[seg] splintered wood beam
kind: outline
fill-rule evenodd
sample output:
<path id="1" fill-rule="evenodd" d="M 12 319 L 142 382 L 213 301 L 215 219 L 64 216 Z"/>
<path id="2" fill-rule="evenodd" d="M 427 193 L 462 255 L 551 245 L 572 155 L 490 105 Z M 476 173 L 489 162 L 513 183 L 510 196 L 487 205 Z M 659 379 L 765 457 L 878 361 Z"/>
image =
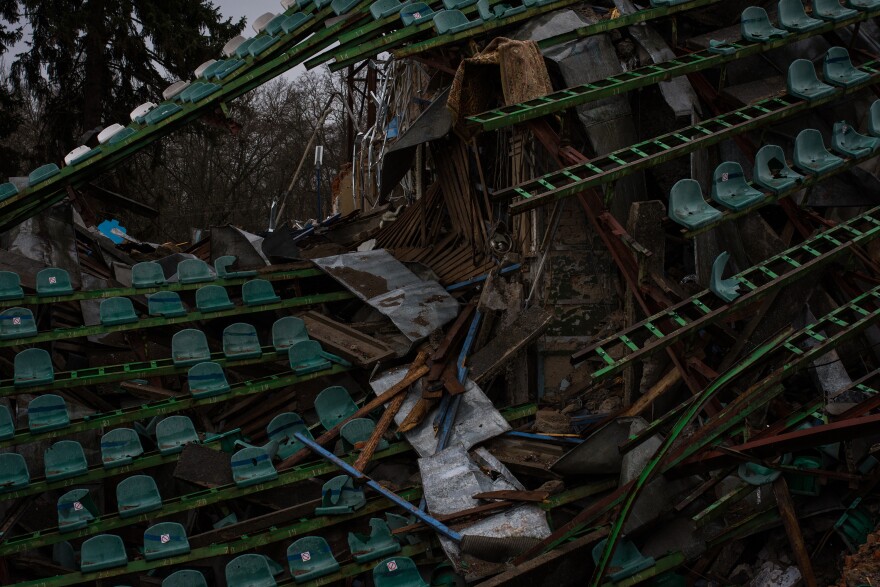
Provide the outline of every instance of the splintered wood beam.
<path id="1" fill-rule="evenodd" d="M 812 568 L 810 556 L 806 548 L 798 520 L 785 477 L 780 475 L 773 483 L 773 489 L 780 515 L 792 549 L 794 557 L 806 587 L 818 587 Z"/>

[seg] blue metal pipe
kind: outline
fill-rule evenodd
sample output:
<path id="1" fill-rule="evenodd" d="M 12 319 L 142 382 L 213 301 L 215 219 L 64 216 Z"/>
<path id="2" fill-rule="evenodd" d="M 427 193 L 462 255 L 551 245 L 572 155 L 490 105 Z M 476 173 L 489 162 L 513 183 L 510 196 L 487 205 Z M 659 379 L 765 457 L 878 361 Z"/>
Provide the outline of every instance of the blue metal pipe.
<path id="1" fill-rule="evenodd" d="M 471 286 L 487 280 L 489 274 L 485 274 L 480 276 L 445 287 L 447 291 L 453 291 Z M 502 268 L 498 274 L 503 275 L 512 272 L 521 268 L 521 264 L 518 263 Z"/>

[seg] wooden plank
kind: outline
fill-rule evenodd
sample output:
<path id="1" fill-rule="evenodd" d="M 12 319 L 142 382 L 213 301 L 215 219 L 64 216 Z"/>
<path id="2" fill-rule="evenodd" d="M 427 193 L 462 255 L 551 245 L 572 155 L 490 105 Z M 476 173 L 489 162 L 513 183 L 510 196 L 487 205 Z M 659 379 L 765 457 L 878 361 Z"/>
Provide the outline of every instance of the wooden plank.
<path id="1" fill-rule="evenodd" d="M 806 547 L 788 487 L 784 476 L 780 476 L 773 483 L 773 489 L 780 515 L 790 543 L 795 560 L 801 573 L 802 578 L 806 587 L 818 587 L 813 571 L 809 553 Z"/>
<path id="2" fill-rule="evenodd" d="M 479 384 L 486 381 L 498 372 L 524 348 L 543 333 L 552 319 L 552 314 L 537 306 L 533 306 L 521 314 L 510 327 L 506 328 L 469 359 L 470 377 Z"/>
<path id="3" fill-rule="evenodd" d="M 326 350 L 342 357 L 352 363 L 360 367 L 366 368 L 394 356 L 394 351 L 379 340 L 314 311 L 310 311 L 301 316 L 305 323 L 310 338 L 319 341 Z"/>

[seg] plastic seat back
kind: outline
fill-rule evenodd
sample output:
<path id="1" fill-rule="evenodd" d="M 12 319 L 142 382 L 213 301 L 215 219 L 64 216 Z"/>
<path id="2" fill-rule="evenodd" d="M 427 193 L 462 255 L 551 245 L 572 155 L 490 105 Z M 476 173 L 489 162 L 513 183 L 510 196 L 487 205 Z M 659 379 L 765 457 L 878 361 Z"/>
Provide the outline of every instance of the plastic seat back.
<path id="1" fill-rule="evenodd" d="M 669 198 L 669 217 L 676 222 L 692 230 L 705 226 L 720 219 L 722 215 L 719 211 L 710 206 L 703 198 L 699 183 L 692 179 L 684 179 L 679 181 L 673 186 Z"/>
<path id="2" fill-rule="evenodd" d="M 88 489 L 75 489 L 64 494 L 58 499 L 57 504 L 58 527 L 60 532 L 68 532 L 86 527 L 88 523 L 97 518 L 99 514 Z"/>
<path id="3" fill-rule="evenodd" d="M 180 297 L 177 292 L 167 291 L 162 292 L 157 292 L 152 294 L 147 297 L 148 303 L 148 311 L 150 316 L 176 317 L 183 316 L 187 314 Z"/>
<path id="4" fill-rule="evenodd" d="M 287 34 L 289 34 L 297 29 L 310 19 L 313 15 L 300 12 L 297 12 L 287 18 L 282 25 L 282 30 Z"/>
<path id="5" fill-rule="evenodd" d="M 13 196 L 17 195 L 19 191 L 15 184 L 8 182 L 0 183 L 0 201 L 3 201 Z"/>
<path id="6" fill-rule="evenodd" d="M 358 408 L 345 388 L 340 386 L 331 386 L 320 392 L 315 399 L 314 406 L 316 412 L 322 425 L 325 429 L 330 430 L 357 412 Z"/>
<path id="7" fill-rule="evenodd" d="M 6 340 L 10 339 L 27 337 L 37 334 L 37 326 L 33 314 L 29 309 L 18 307 L 13 307 L 0 312 L 0 339 Z"/>
<path id="8" fill-rule="evenodd" d="M 471 6 L 477 3 L 477 0 L 443 0 L 443 5 L 446 10 L 458 10 L 460 11 L 467 7 Z"/>
<path id="9" fill-rule="evenodd" d="M 44 471 L 47 482 L 75 477 L 87 473 L 88 466 L 84 452 L 79 442 L 68 440 L 61 440 L 49 447 L 44 454 Z"/>
<path id="10" fill-rule="evenodd" d="M 236 323 L 229 326 L 224 329 L 222 338 L 224 355 L 229 358 L 242 359 L 261 357 L 262 350 L 256 329 L 253 325 L 246 323 Z"/>
<path id="11" fill-rule="evenodd" d="M 299 433 L 310 439 L 314 438 L 304 422 L 297 413 L 287 412 L 274 417 L 268 424 L 266 429 L 268 437 L 270 441 L 279 441 L 277 454 L 281 459 L 285 459 L 302 449 L 304 446 L 299 440 L 295 438 L 294 434 Z"/>
<path id="12" fill-rule="evenodd" d="M 288 352 L 289 361 L 291 368 L 299 375 L 318 371 L 329 368 L 330 362 L 325 358 L 323 350 L 319 342 L 312 340 L 303 340 L 295 343 L 289 347 Z"/>
<path id="13" fill-rule="evenodd" d="M 269 21 L 264 28 L 263 32 L 268 35 L 275 35 L 281 31 L 281 26 L 284 21 L 288 16 L 282 13 L 276 16 Z"/>
<path id="14" fill-rule="evenodd" d="M 166 455 L 181 452 L 187 443 L 199 441 L 199 436 L 190 418 L 182 415 L 172 415 L 160 421 L 156 426 L 156 439 L 157 447 L 161 454 Z"/>
<path id="15" fill-rule="evenodd" d="M 443 10 L 436 13 L 433 17 L 433 21 L 434 27 L 438 35 L 449 33 L 453 33 L 461 27 L 468 25 L 469 22 L 466 16 L 459 10 Z"/>
<path id="16" fill-rule="evenodd" d="M 645 557 L 641 555 L 634 543 L 626 539 L 622 539 L 617 547 L 610 563 L 611 569 L 619 569 L 614 572 L 609 573 L 608 577 L 613 582 L 619 582 L 637 573 L 654 565 L 655 563 L 654 559 L 650 557 Z M 603 539 L 593 549 L 592 554 L 594 562 L 598 561 L 605 547 L 607 539 Z"/>
<path id="17" fill-rule="evenodd" d="M 231 459 L 232 476 L 237 486 L 244 487 L 272 480 L 277 478 L 277 473 L 272 463 L 269 455 L 263 448 L 255 447 L 249 447 L 236 452 Z"/>
<path id="18" fill-rule="evenodd" d="M 348 452 L 354 449 L 360 449 L 365 442 L 369 439 L 375 430 L 375 422 L 367 418 L 355 418 L 344 424 L 340 430 L 340 435 L 342 439 L 345 451 Z M 385 450 L 389 445 L 385 439 L 381 439 L 376 450 Z"/>
<path id="19" fill-rule="evenodd" d="M 32 433 L 41 432 L 63 428 L 69 425 L 69 417 L 64 399 L 57 395 L 51 394 L 45 394 L 37 397 L 29 402 L 28 407 L 28 423 L 29 429 Z"/>
<path id="20" fill-rule="evenodd" d="M 360 563 L 369 562 L 399 551 L 402 547 L 393 536 L 387 523 L 379 518 L 371 518 L 369 523 L 371 530 L 369 535 L 351 532 L 348 536 L 348 542 L 350 550 L 355 560 Z"/>
<path id="21" fill-rule="evenodd" d="M 270 282 L 260 279 L 255 279 L 245 283 L 242 287 L 242 298 L 245 304 L 249 306 L 253 306 L 274 303 L 281 299 L 276 295 Z"/>
<path id="22" fill-rule="evenodd" d="M 15 422 L 7 406 L 0 404 L 0 441 L 13 438 L 15 433 Z"/>
<path id="23" fill-rule="evenodd" d="M 869 112 L 868 130 L 870 135 L 874 137 L 880 138 L 880 99 L 873 102 Z"/>
<path id="24" fill-rule="evenodd" d="M 183 110 L 180 105 L 173 103 L 163 103 L 147 114 L 144 118 L 144 124 L 149 125 L 154 125 Z"/>
<path id="25" fill-rule="evenodd" d="M 128 561 L 123 541 L 119 536 L 108 534 L 102 534 L 91 538 L 83 542 L 81 550 L 81 571 L 84 573 L 119 567 L 127 565 Z"/>
<path id="26" fill-rule="evenodd" d="M 273 587 L 277 585 L 266 558 L 258 554 L 245 554 L 235 558 L 226 565 L 225 574 L 228 587 Z"/>
<path id="27" fill-rule="evenodd" d="M 118 428 L 108 432 L 101 437 L 101 445 L 102 461 L 105 468 L 110 468 L 130 464 L 133 459 L 143 454 L 144 451 L 137 433 L 132 428 Z"/>
<path id="28" fill-rule="evenodd" d="M 292 316 L 286 316 L 274 322 L 272 328 L 272 343 L 277 352 L 286 350 L 295 343 L 309 339 L 305 324 L 302 319 Z"/>
<path id="29" fill-rule="evenodd" d="M 851 17 L 857 15 L 857 11 L 852 9 L 846 8 L 840 5 L 839 0 L 813 0 L 813 11 L 814 15 L 822 19 L 834 22 L 846 19 Z"/>
<path id="30" fill-rule="evenodd" d="M 803 181 L 804 177 L 791 169 L 787 162 L 782 148 L 776 145 L 765 145 L 756 153 L 753 179 L 755 183 L 772 191 L 778 193 L 792 188 Z"/>
<path id="31" fill-rule="evenodd" d="M 131 323 L 138 321 L 138 316 L 135 311 L 132 301 L 126 297 L 114 297 L 102 300 L 100 307 L 100 319 L 102 324 L 107 326 Z"/>
<path id="32" fill-rule="evenodd" d="M 331 0 L 331 8 L 337 16 L 341 16 L 347 13 L 358 4 L 360 0 Z"/>
<path id="33" fill-rule="evenodd" d="M 786 31 L 775 27 L 771 24 L 768 14 L 762 7 L 754 6 L 749 6 L 741 13 L 741 34 L 742 38 L 750 41 L 761 42 L 766 42 L 771 40 L 784 38 L 790 34 Z"/>
<path id="34" fill-rule="evenodd" d="M 490 6 L 488 0 L 478 0 L 476 4 L 480 18 L 486 21 L 494 19 L 495 15 Z"/>
<path id="35" fill-rule="evenodd" d="M 852 64 L 849 53 L 846 48 L 837 46 L 829 48 L 826 54 L 823 61 L 823 78 L 828 83 L 843 87 L 853 86 L 866 80 L 871 76 L 868 73 L 857 69 Z"/>
<path id="36" fill-rule="evenodd" d="M 208 587 L 207 582 L 203 574 L 197 570 L 185 569 L 173 573 L 163 580 L 161 587 Z"/>
<path id="37" fill-rule="evenodd" d="M 18 387 L 23 387 L 50 384 L 54 381 L 54 370 L 50 354 L 46 350 L 38 348 L 30 348 L 16 354 L 14 361 L 14 385 Z"/>
<path id="38" fill-rule="evenodd" d="M 416 565 L 410 558 L 399 556 L 389 558 L 382 561 L 375 566 L 372 573 L 375 587 L 428 587 L 428 583 L 424 582 Z"/>
<path id="39" fill-rule="evenodd" d="M 210 360 L 210 351 L 205 334 L 201 330 L 191 329 L 186 329 L 176 333 L 172 338 L 172 357 L 174 365 L 179 366 L 193 365 L 200 362 Z"/>
<path id="40" fill-rule="evenodd" d="M 120 517 L 125 518 L 160 509 L 162 505 L 162 500 L 154 479 L 145 475 L 134 475 L 123 480 L 118 484 L 116 489 L 117 503 Z"/>
<path id="41" fill-rule="evenodd" d="M 408 26 L 421 23 L 433 19 L 435 12 L 431 9 L 429 5 L 423 2 L 413 2 L 402 7 L 399 14 L 402 22 L 404 26 Z"/>
<path id="42" fill-rule="evenodd" d="M 17 273 L 9 271 L 0 271 L 0 300 L 10 300 L 23 298 L 24 294 L 20 284 L 20 278 Z"/>
<path id="43" fill-rule="evenodd" d="M 778 16 L 780 25 L 785 29 L 796 32 L 801 32 L 811 30 L 823 25 L 823 21 L 809 17 L 806 13 L 801 0 L 779 0 L 778 7 Z"/>
<path id="44" fill-rule="evenodd" d="M 28 177 L 28 186 L 32 187 L 60 173 L 58 165 L 51 163 L 40 167 L 31 172 Z"/>
<path id="45" fill-rule="evenodd" d="M 845 5 L 850 8 L 867 11 L 874 10 L 880 8 L 880 0 L 845 0 Z"/>
<path id="46" fill-rule="evenodd" d="M 340 475 L 326 482 L 322 488 L 322 504 L 314 510 L 316 515 L 343 515 L 352 513 L 367 504 L 363 490 L 355 486 L 353 481 L 348 475 Z"/>
<path id="47" fill-rule="evenodd" d="M 38 296 L 53 296 L 66 295 L 72 293 L 73 289 L 68 272 L 59 268 L 47 268 L 42 270 L 37 274 L 36 283 L 36 287 Z"/>
<path id="48" fill-rule="evenodd" d="M 839 121 L 834 124 L 832 136 L 832 148 L 839 153 L 845 156 L 857 158 L 865 157 L 880 151 L 880 139 L 863 135 L 857 132 L 845 121 Z"/>
<path id="49" fill-rule="evenodd" d="M 0 453 L 0 493 L 19 489 L 29 485 L 30 477 L 26 461 L 23 455 L 16 453 Z"/>
<path id="50" fill-rule="evenodd" d="M 214 266 L 218 277 L 225 279 L 240 278 L 252 276 L 257 274 L 257 271 L 253 270 L 245 270 L 243 271 L 231 268 L 236 264 L 237 258 L 234 256 L 229 255 L 218 257 L 214 262 Z"/>
<path id="51" fill-rule="evenodd" d="M 832 154 L 825 147 L 821 133 L 815 129 L 803 129 L 796 138 L 793 157 L 795 166 L 801 170 L 810 173 L 824 173 L 844 164 L 843 159 Z"/>
<path id="52" fill-rule="evenodd" d="M 190 391 L 194 397 L 208 397 L 228 392 L 230 388 L 224 372 L 221 366 L 214 362 L 206 361 L 197 364 L 190 368 L 188 374 L 188 382 Z"/>
<path id="53" fill-rule="evenodd" d="M 213 281 L 214 277 L 212 273 L 209 265 L 200 259 L 184 259 L 178 263 L 177 271 L 179 282 L 184 284 L 188 284 Z"/>
<path id="54" fill-rule="evenodd" d="M 791 63 L 788 70 L 787 79 L 787 90 L 789 94 L 807 100 L 815 100 L 829 95 L 835 92 L 833 87 L 827 84 L 822 83 L 818 78 L 812 62 L 805 59 L 797 59 Z"/>
<path id="55" fill-rule="evenodd" d="M 735 278 L 723 279 L 723 273 L 729 259 L 729 253 L 724 251 L 714 260 L 710 282 L 710 290 L 720 298 L 727 302 L 731 302 L 740 295 L 738 291 L 739 282 Z"/>
<path id="56" fill-rule="evenodd" d="M 175 522 L 162 522 L 149 527 L 144 533 L 144 558 L 149 561 L 189 553 L 190 547 L 184 527 L 180 524 Z"/>
<path id="57" fill-rule="evenodd" d="M 331 574 L 337 571 L 340 567 L 325 539 L 319 536 L 309 536 L 299 539 L 290 545 L 287 550 L 287 557 L 290 573 L 296 582 L 304 582 Z"/>
<path id="58" fill-rule="evenodd" d="M 199 288 L 196 292 L 196 305 L 198 310 L 202 312 L 211 312 L 231 309 L 235 306 L 230 299 L 225 288 L 218 285 L 207 285 Z"/>
<path id="59" fill-rule="evenodd" d="M 732 210 L 740 210 L 745 209 L 764 198 L 764 194 L 750 186 L 746 180 L 740 163 L 728 161 L 720 164 L 713 173 L 713 182 L 711 196 L 714 201 Z"/>
<path id="60" fill-rule="evenodd" d="M 370 12 L 373 19 L 378 20 L 399 13 L 404 4 L 398 0 L 378 0 L 370 5 Z"/>

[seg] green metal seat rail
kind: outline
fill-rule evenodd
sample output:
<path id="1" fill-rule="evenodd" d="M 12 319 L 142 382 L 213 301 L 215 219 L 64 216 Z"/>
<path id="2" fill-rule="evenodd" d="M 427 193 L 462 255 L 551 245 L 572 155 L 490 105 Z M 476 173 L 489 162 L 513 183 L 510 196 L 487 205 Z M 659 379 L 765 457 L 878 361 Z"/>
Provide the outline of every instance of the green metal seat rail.
<path id="1" fill-rule="evenodd" d="M 539 98 L 473 115 L 465 119 L 466 128 L 472 133 L 503 128 L 573 107 L 624 93 L 687 74 L 719 66 L 726 63 L 761 53 L 821 34 L 826 34 L 840 28 L 880 16 L 880 9 L 861 12 L 854 16 L 838 22 L 827 22 L 818 28 L 764 43 L 741 41 L 729 44 L 735 51 L 729 54 L 721 54 L 706 50 L 692 53 L 664 62 L 638 68 L 594 82 L 566 88 Z M 396 58 L 408 53 L 414 44 L 394 53 Z"/>
<path id="2" fill-rule="evenodd" d="M 781 191 L 777 194 L 767 193 L 765 198 L 749 205 L 746 209 L 736 211 L 728 209 L 719 210 L 722 214 L 721 218 L 694 230 L 682 229 L 682 235 L 686 238 L 693 238 L 720 225 L 747 215 L 762 207 L 776 203 L 780 200 L 795 195 L 800 191 L 814 186 L 830 178 L 840 174 L 874 158 L 879 157 L 880 153 L 875 153 L 856 158 L 852 158 L 839 155 L 845 162 L 841 165 L 830 170 L 819 173 L 810 173 L 799 183 L 794 187 Z M 762 191 L 766 191 L 752 182 L 747 182 L 750 187 Z"/>
<path id="3" fill-rule="evenodd" d="M 334 365 L 327 369 L 303 375 L 286 374 L 268 376 L 234 385 L 228 392 L 208 397 L 195 398 L 191 397 L 175 398 L 88 416 L 80 420 L 72 421 L 70 425 L 63 428 L 37 433 L 30 433 L 27 428 L 18 429 L 13 438 L 0 441 L 0 449 L 42 440 L 66 436 L 79 432 L 99 429 L 173 413 L 253 395 L 322 377 L 333 375 L 348 371 L 350 367 Z"/>
<path id="4" fill-rule="evenodd" d="M 716 322 L 763 297 L 820 269 L 844 253 L 849 251 L 853 245 L 866 243 L 880 237 L 880 207 L 876 207 L 863 214 L 813 236 L 805 241 L 735 275 L 732 279 L 738 281 L 742 294 L 731 302 L 725 302 L 707 289 L 613 335 L 574 353 L 571 357 L 571 362 L 577 364 L 594 357 L 602 360 L 603 366 L 591 374 L 594 381 L 606 378 L 620 372 L 625 366 L 666 348 L 683 337 Z M 609 350 L 622 344 L 631 352 L 616 359 L 609 354 Z"/>
<path id="5" fill-rule="evenodd" d="M 189 284 L 175 283 L 152 287 L 142 288 L 128 288 L 124 287 L 82 291 L 77 291 L 72 294 L 61 296 L 47 296 L 27 295 L 22 298 L 10 300 L 0 300 L 0 307 L 25 306 L 108 298 L 113 297 L 127 297 L 167 291 L 190 291 L 206 285 L 217 285 L 226 287 L 239 286 L 252 279 L 258 278 L 273 282 L 326 275 L 319 269 L 300 269 L 288 271 L 275 271 L 259 273 L 255 276 L 244 278 L 217 279 L 211 282 L 193 283 Z"/>
<path id="6" fill-rule="evenodd" d="M 0 341 L 0 348 L 18 346 L 25 344 L 76 338 L 108 333 L 137 330 L 188 323 L 225 317 L 238 316 L 305 306 L 329 302 L 353 299 L 354 295 L 347 291 L 324 294 L 319 294 L 288 299 L 273 303 L 256 306 L 237 306 L 231 309 L 212 312 L 194 311 L 180 317 L 154 317 L 142 318 L 136 322 L 108 326 L 102 325 L 85 326 L 40 332 L 34 336 Z"/>
<path id="7" fill-rule="evenodd" d="M 496 192 L 491 197 L 497 201 L 521 198 L 510 204 L 510 213 L 517 214 L 545 205 L 557 200 L 574 196 L 589 188 L 608 184 L 639 171 L 650 168 L 748 131 L 785 119 L 856 92 L 880 80 L 880 72 L 876 68 L 878 62 L 871 62 L 859 68 L 870 75 L 861 84 L 838 89 L 824 97 L 809 101 L 786 94 L 773 98 L 766 99 L 686 128 L 604 155 L 586 163 L 580 163 Z"/>

